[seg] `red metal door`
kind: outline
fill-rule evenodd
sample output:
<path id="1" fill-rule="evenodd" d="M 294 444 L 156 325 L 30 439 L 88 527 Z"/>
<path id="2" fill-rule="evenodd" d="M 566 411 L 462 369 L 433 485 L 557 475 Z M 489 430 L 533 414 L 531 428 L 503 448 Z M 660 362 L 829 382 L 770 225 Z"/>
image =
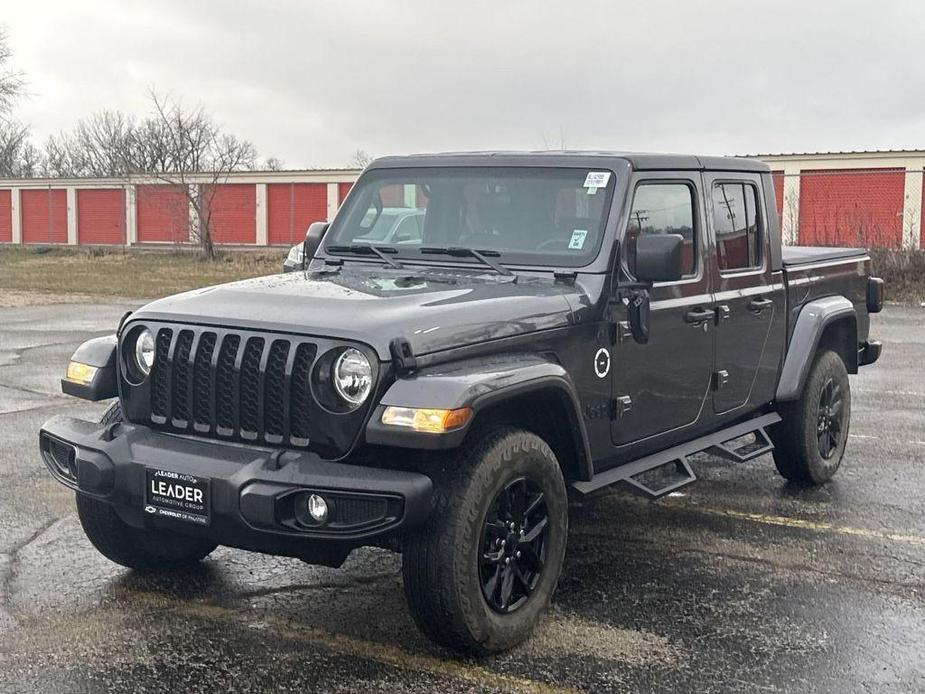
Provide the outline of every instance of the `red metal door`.
<path id="1" fill-rule="evenodd" d="M 256 242 L 256 189 L 254 184 L 222 184 L 217 186 L 211 196 L 210 206 L 213 241 L 220 244 L 252 244 Z"/>
<path id="2" fill-rule="evenodd" d="M 78 243 L 85 244 L 118 245 L 125 243 L 125 202 L 124 189 L 89 189 L 77 191 L 77 221 Z"/>
<path id="3" fill-rule="evenodd" d="M 12 194 L 10 190 L 0 190 L 0 243 L 8 243 L 12 241 Z"/>
<path id="4" fill-rule="evenodd" d="M 189 241 L 189 207 L 188 198 L 181 186 L 167 185 L 138 185 L 136 189 L 136 223 L 138 243 L 182 243 Z"/>
<path id="5" fill-rule="evenodd" d="M 267 189 L 268 223 L 268 243 L 292 245 L 303 240 L 308 227 L 313 222 L 327 220 L 327 184 L 305 183 L 293 183 L 289 184 L 268 184 Z"/>
<path id="6" fill-rule="evenodd" d="M 799 216 L 799 243 L 806 245 L 880 247 L 896 248 L 901 245 L 905 175 L 904 169 L 884 168 L 878 169 L 828 170 L 805 170 L 801 172 Z"/>
<path id="7" fill-rule="evenodd" d="M 783 209 L 783 201 L 785 177 L 784 171 L 772 171 L 772 178 L 775 190 L 775 199 L 778 215 L 778 219 L 782 221 Z"/>
<path id="8" fill-rule="evenodd" d="M 20 191 L 21 207 L 22 237 L 23 243 L 38 244 L 67 243 L 67 197 L 65 189 L 31 189 Z"/>
<path id="9" fill-rule="evenodd" d="M 338 206 L 342 205 L 347 195 L 351 189 L 353 184 L 348 182 L 346 183 L 338 183 Z"/>

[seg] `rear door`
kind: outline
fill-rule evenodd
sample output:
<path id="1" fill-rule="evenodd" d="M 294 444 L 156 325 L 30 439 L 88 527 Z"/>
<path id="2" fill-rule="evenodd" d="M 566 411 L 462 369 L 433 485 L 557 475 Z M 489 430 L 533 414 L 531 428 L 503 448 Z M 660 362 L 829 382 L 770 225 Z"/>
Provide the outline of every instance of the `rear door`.
<path id="1" fill-rule="evenodd" d="M 762 404 L 774 396 L 769 390 L 777 370 L 780 345 L 772 337 L 772 327 L 783 312 L 784 295 L 781 274 L 772 270 L 769 249 L 769 228 L 760 176 L 755 174 L 720 172 L 703 174 L 707 202 L 710 232 L 715 249 L 710 263 L 717 311 L 714 376 L 713 412 L 722 414 Z"/>
<path id="2" fill-rule="evenodd" d="M 708 263 L 700 178 L 699 172 L 681 172 L 636 173 L 632 204 L 622 241 L 620 274 L 627 280 L 634 280 L 635 239 L 642 234 L 679 234 L 685 239 L 684 256 L 687 272 L 679 282 L 655 283 L 650 292 L 651 303 L 650 336 L 647 344 L 637 344 L 628 333 L 628 318 L 623 307 L 616 327 L 619 337 L 614 357 L 613 386 L 616 410 L 612 426 L 612 439 L 617 448 L 688 427 L 700 421 L 710 390 L 713 355 L 714 311 L 711 290 L 712 273 Z"/>

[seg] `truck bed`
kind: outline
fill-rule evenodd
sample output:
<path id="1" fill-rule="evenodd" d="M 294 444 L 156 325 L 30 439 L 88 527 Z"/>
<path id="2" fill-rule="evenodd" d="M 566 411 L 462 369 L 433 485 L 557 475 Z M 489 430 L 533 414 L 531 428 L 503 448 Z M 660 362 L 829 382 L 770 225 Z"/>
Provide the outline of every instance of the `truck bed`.
<path id="1" fill-rule="evenodd" d="M 860 248 L 822 247 L 810 246 L 783 246 L 782 251 L 782 259 L 785 267 L 792 267 L 822 262 L 867 256 L 867 250 Z"/>

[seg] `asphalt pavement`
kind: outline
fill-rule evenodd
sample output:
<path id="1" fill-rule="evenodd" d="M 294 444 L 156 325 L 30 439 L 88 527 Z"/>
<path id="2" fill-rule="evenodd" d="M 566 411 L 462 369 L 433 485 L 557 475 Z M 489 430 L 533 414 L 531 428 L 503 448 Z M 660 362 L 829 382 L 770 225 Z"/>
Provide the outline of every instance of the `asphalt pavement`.
<path id="1" fill-rule="evenodd" d="M 95 552 L 80 530 L 71 493 L 51 479 L 37 458 L 37 429 L 55 413 L 97 419 L 106 407 L 62 396 L 58 383 L 71 352 L 83 340 L 111 332 L 129 303 L 0 308 L 0 692 L 166 692 L 360 691 L 405 692 L 744 691 L 925 692 L 925 327 L 925 309 L 890 307 L 873 319 L 873 334 L 885 343 L 881 362 L 852 378 L 853 417 L 847 455 L 835 481 L 819 489 L 801 489 L 780 479 L 769 456 L 740 465 L 703 455 L 694 462 L 700 481 L 667 499 L 652 503 L 620 488 L 605 490 L 573 505 L 566 563 L 552 611 L 534 638 L 510 654 L 481 660 L 460 660 L 430 645 L 415 631 L 402 595 L 399 557 L 381 549 L 357 550 L 340 570 L 308 566 L 298 561 L 221 548 L 196 570 L 168 577 L 142 576 L 112 564 Z"/>

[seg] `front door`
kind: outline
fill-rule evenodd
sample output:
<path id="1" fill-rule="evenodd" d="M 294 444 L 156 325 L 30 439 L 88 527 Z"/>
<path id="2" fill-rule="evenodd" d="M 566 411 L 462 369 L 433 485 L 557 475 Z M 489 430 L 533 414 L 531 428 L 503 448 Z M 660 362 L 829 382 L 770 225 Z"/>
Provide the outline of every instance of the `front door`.
<path id="1" fill-rule="evenodd" d="M 684 253 L 687 272 L 679 282 L 655 283 L 650 292 L 650 334 L 648 344 L 639 344 L 628 334 L 626 309 L 621 307 L 616 310 L 618 343 L 614 346 L 613 388 L 615 409 L 611 432 L 614 444 L 619 447 L 692 426 L 700 420 L 710 391 L 713 359 L 713 336 L 715 315 L 711 290 L 711 274 L 708 267 L 700 175 L 688 172 L 638 173 L 634 187 L 633 200 L 622 241 L 620 274 L 624 280 L 632 281 L 635 264 L 635 239 L 642 234 L 681 234 L 685 240 Z"/>
<path id="2" fill-rule="evenodd" d="M 772 383 L 780 347 L 776 340 L 769 346 L 769 336 L 776 317 L 783 311 L 783 293 L 779 272 L 776 278 L 770 267 L 767 218 L 760 176 L 752 174 L 724 174 L 704 174 L 704 186 L 712 209 L 708 214 L 716 250 L 712 270 L 718 321 L 715 338 L 715 388 L 713 396 L 713 409 L 718 415 L 745 407 L 752 396 L 759 402 L 769 401 L 773 394 L 755 390 L 767 390 L 766 383 Z M 760 379 L 762 369 L 767 373 Z"/>

